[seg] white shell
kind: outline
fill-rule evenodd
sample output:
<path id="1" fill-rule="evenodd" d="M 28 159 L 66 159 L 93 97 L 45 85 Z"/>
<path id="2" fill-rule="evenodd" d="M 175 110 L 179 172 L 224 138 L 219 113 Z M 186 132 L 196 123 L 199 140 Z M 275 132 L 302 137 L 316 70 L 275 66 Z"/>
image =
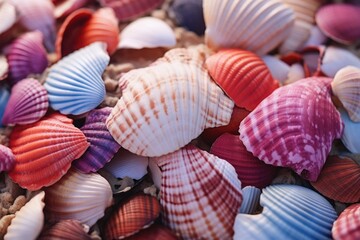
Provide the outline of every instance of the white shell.
<path id="1" fill-rule="evenodd" d="M 239 213 L 250 214 L 254 214 L 256 210 L 259 205 L 261 190 L 255 187 L 251 186 L 246 186 L 246 187 L 242 189 L 243 199 L 241 206 L 239 210 Z"/>
<path id="2" fill-rule="evenodd" d="M 281 83 L 284 84 L 285 81 L 287 80 L 290 68 L 290 66 L 278 58 L 271 55 L 266 55 L 262 57 L 262 59 L 269 69 L 273 78 L 277 80 Z"/>
<path id="3" fill-rule="evenodd" d="M 353 153 L 360 153 L 360 137 L 359 139 L 360 133 L 360 122 L 354 122 L 350 119 L 348 114 L 347 113 L 344 109 L 340 109 L 341 118 L 344 124 L 344 131 L 342 135 L 341 139 L 346 148 Z"/>
<path id="4" fill-rule="evenodd" d="M 301 79 L 305 78 L 305 74 L 304 69 L 302 65 L 298 63 L 295 63 L 290 66 L 287 79 L 285 82 L 285 84 L 288 84 L 293 83 Z"/>
<path id="5" fill-rule="evenodd" d="M 327 39 L 327 38 L 322 32 L 319 27 L 315 26 L 313 26 L 310 32 L 310 35 L 306 42 L 304 43 L 304 47 L 309 46 L 318 46 L 324 44 Z"/>
<path id="6" fill-rule="evenodd" d="M 149 160 L 149 168 L 153 182 L 157 189 L 160 189 L 161 187 L 161 178 L 162 176 L 161 171 L 159 167 L 156 163 L 155 161 Z"/>
<path id="7" fill-rule="evenodd" d="M 15 23 L 17 18 L 16 11 L 15 7 L 7 2 L 6 1 L 2 1 L 0 4 L 0 23 L 1 21 L 0 30 L 0 34 L 1 34 L 10 29 Z"/>

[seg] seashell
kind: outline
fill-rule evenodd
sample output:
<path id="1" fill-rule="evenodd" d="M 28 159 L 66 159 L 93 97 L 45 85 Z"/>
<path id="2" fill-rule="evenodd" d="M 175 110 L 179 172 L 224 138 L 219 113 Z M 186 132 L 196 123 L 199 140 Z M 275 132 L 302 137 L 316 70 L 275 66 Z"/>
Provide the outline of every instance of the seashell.
<path id="1" fill-rule="evenodd" d="M 354 239 L 359 239 L 360 237 L 360 203 L 356 204 L 354 204 L 346 208 L 340 215 L 338 219 L 334 222 L 332 230 L 332 236 L 334 240 L 349 239 L 349 240 Z"/>
<path id="2" fill-rule="evenodd" d="M 359 102 L 360 98 L 360 68 L 349 66 L 341 69 L 337 72 L 331 84 L 332 90 L 334 95 L 338 97 L 344 107 L 349 115 L 351 120 L 355 122 L 360 122 L 360 106 Z"/>
<path id="3" fill-rule="evenodd" d="M 243 107 L 250 111 L 251 111 L 265 98 L 272 93 L 275 89 L 279 87 L 279 83 L 273 79 L 269 70 L 261 59 L 253 53 L 245 50 L 233 49 L 228 50 L 222 50 L 208 58 L 206 62 L 207 69 L 214 80 L 235 103 L 239 107 Z"/>
<path id="4" fill-rule="evenodd" d="M 304 43 L 304 47 L 313 46 L 317 46 L 324 45 L 327 39 L 326 35 L 323 34 L 320 29 L 316 24 L 315 27 L 314 25 L 310 31 L 310 35 L 306 42 Z"/>
<path id="5" fill-rule="evenodd" d="M 206 27 L 205 36 L 205 41 L 207 45 L 214 49 L 225 48 L 239 48 L 251 51 L 259 55 L 263 55 L 269 52 L 278 46 L 283 41 L 287 38 L 294 23 L 295 15 L 292 9 L 280 2 L 275 0 L 260 0 L 256 1 L 246 0 L 229 0 L 219 1 L 203 0 L 203 8 Z"/>
<path id="6" fill-rule="evenodd" d="M 319 192 L 323 195 L 331 199 L 345 203 L 354 203 L 360 201 L 360 191 L 359 187 L 360 181 L 360 166 L 354 161 L 350 158 L 346 157 L 334 156 L 329 156 L 316 182 L 311 182 L 312 186 Z"/>
<path id="7" fill-rule="evenodd" d="M 273 185 L 264 189 L 260 197 L 260 203 L 263 208 L 262 213 L 258 215 L 238 214 L 235 220 L 234 229 L 235 233 L 234 240 L 243 239 L 255 239 L 259 240 L 266 239 L 331 239 L 331 229 L 333 222 L 337 219 L 337 214 L 329 202 L 319 194 L 311 190 L 304 187 L 293 185 Z"/>
<path id="8" fill-rule="evenodd" d="M 35 196 L 28 202 L 18 211 L 15 214 L 15 218 L 11 222 L 10 226 L 8 227 L 7 232 L 4 237 L 4 240 L 19 239 L 24 239 L 35 240 L 40 233 L 43 227 L 44 223 L 44 216 L 43 209 L 45 204 L 43 203 L 45 193 L 42 191 Z"/>
<path id="9" fill-rule="evenodd" d="M 15 126 L 10 136 L 10 140 L 9 145 L 15 156 L 16 161 L 14 168 L 8 173 L 11 179 L 22 187 L 32 191 L 38 190 L 44 186 L 50 186 L 59 180 L 68 170 L 73 160 L 80 157 L 85 151 L 89 144 L 86 142 L 86 138 L 81 131 L 72 125 L 72 120 L 58 113 L 54 113 L 32 124 L 20 126 Z"/>
<path id="10" fill-rule="evenodd" d="M 145 15 L 153 10 L 159 6 L 165 1 L 163 0 L 99 0 L 101 6 L 105 7 L 109 7 L 113 9 L 117 17 L 121 22 L 126 21 L 132 20 L 141 16 Z"/>
<path id="11" fill-rule="evenodd" d="M 0 127 L 4 126 L 2 124 L 2 122 L 3 116 L 6 109 L 6 106 L 8 102 L 10 97 L 10 93 L 6 86 L 2 85 L 4 86 L 0 86 Z"/>
<path id="12" fill-rule="evenodd" d="M 360 126 L 360 122 L 354 122 L 350 119 L 348 115 L 344 109 L 340 109 L 341 118 L 344 123 L 344 130 L 341 139 L 342 142 L 349 151 L 353 153 L 360 153 L 360 139 L 358 138 L 360 129 L 359 126 Z"/>
<path id="13" fill-rule="evenodd" d="M 120 81 L 127 82 L 127 87 L 123 91 L 122 97 L 112 111 L 106 122 L 107 127 L 114 138 L 122 147 L 138 155 L 145 156 L 160 156 L 176 150 L 186 145 L 193 139 L 199 136 L 205 128 L 228 125 L 233 107 L 233 102 L 225 96 L 221 89 L 213 82 L 205 71 L 195 65 L 185 64 L 178 62 L 172 63 L 164 63 L 126 73 Z M 180 133 L 169 139 L 168 134 L 172 132 Z"/>
<path id="14" fill-rule="evenodd" d="M 0 172 L 7 171 L 11 170 L 13 167 L 15 163 L 15 157 L 11 150 L 7 147 L 1 144 L 0 145 Z"/>
<path id="15" fill-rule="evenodd" d="M 38 80 L 32 78 L 28 78 L 21 81 L 14 85 L 8 102 L 3 116 L 2 123 L 5 125 L 12 125 L 19 124 L 21 125 L 33 123 L 37 121 L 45 115 L 48 109 L 48 98 L 46 89 L 40 84 Z"/>
<path id="16" fill-rule="evenodd" d="M 145 240 L 149 239 L 164 240 L 176 240 L 178 239 L 176 235 L 169 230 L 169 229 L 162 225 L 158 224 L 154 223 L 156 224 L 153 224 L 149 227 L 140 231 L 140 232 L 136 234 L 126 238 L 126 240 Z"/>
<path id="17" fill-rule="evenodd" d="M 80 128 L 86 137 L 88 142 L 90 142 L 90 146 L 82 156 L 78 159 L 73 162 L 73 166 L 80 171 L 85 173 L 92 172 L 96 172 L 112 159 L 115 154 L 119 149 L 120 145 L 114 140 L 106 127 L 105 122 L 110 113 L 113 108 L 107 107 L 106 108 L 91 110 L 87 117 L 85 124 Z"/>
<path id="18" fill-rule="evenodd" d="M 121 204 L 113 213 L 108 221 L 105 225 L 105 239 L 121 239 L 134 234 L 138 232 L 142 229 L 150 226 L 160 214 L 160 204 L 156 198 L 149 195 L 140 195 L 134 195 Z"/>
<path id="19" fill-rule="evenodd" d="M 288 76 L 287 80 L 284 83 L 284 85 L 287 85 L 295 82 L 302 79 L 306 78 L 305 74 L 305 70 L 302 64 L 298 63 L 294 63 L 296 64 L 292 64 L 289 69 Z"/>
<path id="20" fill-rule="evenodd" d="M 70 169 L 66 175 L 53 185 L 45 190 L 46 194 L 45 201 L 46 204 L 45 209 L 46 219 L 53 222 L 72 219 L 77 220 L 83 224 L 90 226 L 94 225 L 97 221 L 104 216 L 105 209 L 111 205 L 113 201 L 112 192 L 110 185 L 102 176 L 96 173 L 91 173 L 85 174 L 75 170 L 76 169 Z"/>
<path id="21" fill-rule="evenodd" d="M 125 150 L 120 150 L 109 163 L 104 166 L 105 169 L 109 172 L 115 177 L 118 178 L 122 178 L 129 177 L 133 179 L 139 180 L 147 174 L 148 160 L 149 162 L 148 157 L 139 156 Z"/>
<path id="22" fill-rule="evenodd" d="M 360 39 L 360 7 L 350 4 L 329 4 L 322 7 L 317 11 L 316 16 L 316 22 L 319 27 L 325 35 L 334 40 L 341 43 L 346 44 L 350 44 Z"/>
<path id="23" fill-rule="evenodd" d="M 254 214 L 257 209 L 259 205 L 260 196 L 261 194 L 261 190 L 255 187 L 251 186 L 247 186 L 242 189 L 243 199 L 241 206 L 239 210 L 239 213 L 248 214 Z"/>
<path id="24" fill-rule="evenodd" d="M 155 161 L 150 161 L 149 159 L 148 165 L 150 173 L 151 173 L 151 177 L 155 186 L 159 191 L 161 187 L 161 171 L 159 167 L 156 163 Z"/>
<path id="25" fill-rule="evenodd" d="M 62 220 L 55 224 L 45 231 L 39 236 L 38 240 L 58 239 L 67 240 L 79 239 L 80 240 L 89 240 L 93 239 L 88 235 L 89 227 L 80 223 L 79 221 L 75 220 Z"/>
<path id="26" fill-rule="evenodd" d="M 12 82 L 14 84 L 21 80 L 25 78 L 32 73 L 36 74 L 41 73 L 46 69 L 48 65 L 47 54 L 45 49 L 42 43 L 43 41 L 43 37 L 42 33 L 38 31 L 31 32 L 25 33 L 16 39 L 11 45 L 8 50 L 7 57 L 9 65 L 9 69 Z"/>
<path id="27" fill-rule="evenodd" d="M 169 14 L 175 21 L 177 25 L 185 28 L 190 31 L 195 32 L 198 36 L 204 35 L 205 30 L 206 26 L 205 25 L 203 13 L 202 0 L 176 0 L 172 2 L 169 10 Z"/>
<path id="28" fill-rule="evenodd" d="M 313 77 L 300 80 L 292 84 L 280 88 L 276 90 L 268 97 L 258 105 L 256 109 L 252 112 L 241 122 L 239 131 L 242 142 L 250 152 L 261 160 L 268 164 L 291 168 L 305 179 L 312 181 L 316 181 L 321 170 L 330 151 L 332 143 L 335 138 L 340 138 L 343 130 L 343 124 L 341 120 L 340 115 L 331 101 L 330 86 L 332 79 L 323 77 Z"/>
<path id="29" fill-rule="evenodd" d="M 52 66 L 45 82 L 44 86 L 48 92 L 50 105 L 53 109 L 58 110 L 64 114 L 70 114 L 77 115 L 85 113 L 97 107 L 103 100 L 106 94 L 104 82 L 102 79 L 102 74 L 109 62 L 110 58 L 106 52 L 104 43 L 96 42 L 88 46 L 76 51 L 60 60 L 59 62 Z"/>
<path id="30" fill-rule="evenodd" d="M 89 1 L 90 0 L 53 0 L 54 6 L 55 4 L 54 14 L 56 18 L 61 18 L 66 16 L 70 14 L 76 10 L 85 6 Z"/>
<path id="31" fill-rule="evenodd" d="M 246 150 L 246 148 L 239 138 L 239 136 L 226 133 L 217 138 L 211 147 L 210 152 L 216 156 L 229 162 L 235 169 L 239 179 L 241 182 L 243 187 L 248 186 L 254 186 L 259 188 L 263 188 L 271 184 L 272 181 L 276 175 L 278 169 L 273 166 L 266 164 L 255 157 L 251 153 Z"/>
<path id="32" fill-rule="evenodd" d="M 274 56 L 270 55 L 265 55 L 261 57 L 262 61 L 265 63 L 271 74 L 273 78 L 282 84 L 287 80 L 290 69 L 290 66 L 278 58 Z"/>
<path id="33" fill-rule="evenodd" d="M 0 56 L 0 81 L 6 79 L 8 75 L 9 69 L 9 65 L 7 60 L 5 56 L 1 55 Z M 1 15 L 1 11 L 0 13 Z"/>
<path id="34" fill-rule="evenodd" d="M 176 45 L 176 39 L 175 34 L 168 24 L 161 20 L 153 17 L 143 17 L 131 23 L 124 28 L 121 33 L 121 40 L 119 43 L 118 48 L 123 48 L 138 49 L 147 48 L 168 47 L 172 47 Z"/>
<path id="35" fill-rule="evenodd" d="M 2 34 L 8 31 L 16 22 L 18 18 L 15 6 L 11 4 L 6 1 L 2 1 L 0 5 L 0 23 L 1 21 L 0 30 L 0 34 Z"/>
<path id="36" fill-rule="evenodd" d="M 175 152 L 159 157 L 150 159 L 150 161 L 156 161 L 162 172 L 161 192 L 160 201 L 162 208 L 162 222 L 169 227 L 182 238 L 187 239 L 230 239 L 233 235 L 233 227 L 234 219 L 240 206 L 242 201 L 241 184 L 237 177 L 235 170 L 229 163 L 207 152 L 198 149 L 188 144 L 187 146 Z"/>

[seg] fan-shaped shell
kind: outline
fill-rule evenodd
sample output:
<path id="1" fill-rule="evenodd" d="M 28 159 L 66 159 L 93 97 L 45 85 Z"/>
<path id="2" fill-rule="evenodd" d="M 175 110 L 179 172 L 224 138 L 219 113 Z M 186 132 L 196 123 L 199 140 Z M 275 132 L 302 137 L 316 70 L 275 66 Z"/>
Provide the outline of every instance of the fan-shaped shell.
<path id="1" fill-rule="evenodd" d="M 86 225 L 91 226 L 96 223 L 96 221 L 104 216 L 105 209 L 111 205 L 113 200 L 111 187 L 107 181 L 103 177 L 96 173 L 90 173 L 86 174 L 79 172 L 74 169 L 70 169 L 66 175 L 58 182 L 45 190 L 46 194 L 45 201 L 46 205 L 45 209 L 46 217 L 49 221 L 55 221 L 72 219 L 77 220 Z"/>
<path id="2" fill-rule="evenodd" d="M 41 234 L 38 240 L 50 240 L 48 239 L 56 240 L 72 240 L 76 239 L 81 240 L 89 240 L 93 239 L 88 235 L 89 227 L 80 223 L 79 221 L 75 220 L 62 220 L 52 226 Z"/>
<path id="3" fill-rule="evenodd" d="M 225 96 L 219 87 L 213 82 L 205 71 L 195 65 L 189 65 L 178 62 L 164 63 L 142 69 L 130 71 L 124 75 L 120 81 L 128 82 L 121 98 L 113 109 L 106 123 L 110 132 L 122 147 L 138 155 L 147 156 L 159 156 L 176 150 L 186 145 L 193 139 L 199 136 L 205 128 L 225 125 L 229 123 L 233 106 L 233 102 Z M 168 138 L 170 133 L 172 137 Z"/>
<path id="4" fill-rule="evenodd" d="M 345 203 L 354 203 L 360 201 L 360 191 L 359 187 L 360 181 L 360 166 L 354 161 L 350 158 L 346 157 L 334 156 L 330 156 L 327 160 L 321 172 L 317 181 L 311 183 L 315 189 L 325 196 L 331 199 Z"/>
<path id="5" fill-rule="evenodd" d="M 269 52 L 280 44 L 290 33 L 294 22 L 295 16 L 293 10 L 279 1 L 273 0 L 260 0 L 256 1 L 248 0 L 227 0 L 221 1 L 203 0 L 204 17 L 206 25 L 205 38 L 206 44 L 215 49 L 224 48 L 242 48 L 254 52 L 259 55 L 263 55 Z"/>
<path id="6" fill-rule="evenodd" d="M 175 34 L 168 24 L 161 20 L 153 17 L 145 17 L 137 20 L 131 23 L 122 30 L 121 35 L 121 40 L 119 43 L 118 48 L 142 49 L 143 48 L 170 47 L 176 46 L 176 39 Z"/>
<path id="7" fill-rule="evenodd" d="M 239 210 L 239 213 L 250 214 L 254 214 L 257 209 L 259 205 L 260 196 L 261 194 L 261 190 L 255 187 L 251 186 L 247 186 L 242 189 L 243 199 L 241 206 Z"/>
<path id="8" fill-rule="evenodd" d="M 86 5 L 89 1 L 90 0 L 53 0 L 54 6 L 55 6 L 54 13 L 55 17 L 57 18 L 61 18 L 66 16 L 70 14 L 76 10 Z"/>
<path id="9" fill-rule="evenodd" d="M 106 108 L 91 110 L 87 117 L 85 124 L 81 127 L 81 131 L 83 132 L 86 137 L 88 142 L 90 142 L 90 146 L 82 156 L 78 159 L 73 162 L 73 166 L 79 170 L 85 173 L 91 172 L 95 172 L 104 166 L 108 162 L 112 159 L 116 152 L 119 150 L 120 146 L 113 138 L 106 127 L 105 122 L 110 113 L 113 108 L 107 107 Z"/>
<path id="10" fill-rule="evenodd" d="M 235 233 L 234 240 L 243 239 L 254 239 L 258 240 L 269 239 L 330 239 L 332 224 L 336 220 L 337 216 L 336 212 L 327 200 L 317 193 L 304 187 L 293 185 L 273 185 L 264 189 L 260 199 L 260 203 L 263 208 L 262 214 L 256 215 L 238 214 L 235 221 L 234 228 Z"/>
<path id="11" fill-rule="evenodd" d="M 8 49 L 7 56 L 12 83 L 15 83 L 25 78 L 32 73 L 42 73 L 46 68 L 48 64 L 47 55 L 46 51 L 42 43 L 43 41 L 43 37 L 42 33 L 38 31 L 29 32 L 22 35 L 15 40 Z"/>
<path id="12" fill-rule="evenodd" d="M 228 239 L 232 237 L 233 233 L 233 222 L 242 201 L 241 184 L 237 177 L 235 170 L 230 164 L 219 158 L 204 151 L 198 149 L 188 144 L 187 146 L 173 153 L 149 160 L 156 161 L 162 172 L 161 192 L 160 201 L 162 208 L 163 223 L 168 226 L 175 232 L 185 239 Z"/>
<path id="13" fill-rule="evenodd" d="M 5 146 L 0 144 L 0 172 L 7 171 L 11 170 L 15 163 L 15 157 L 10 148 L 9 148 Z"/>
<path id="14" fill-rule="evenodd" d="M 44 86 L 48 92 L 50 106 L 54 109 L 59 111 L 64 114 L 70 114 L 77 115 L 85 113 L 97 107 L 103 100 L 106 94 L 104 82 L 102 79 L 102 74 L 109 62 L 110 58 L 106 52 L 104 44 L 99 42 L 97 42 L 76 51 L 60 60 L 60 61 L 51 67 L 50 72 L 46 79 Z"/>
<path id="15" fill-rule="evenodd" d="M 332 79 L 320 77 L 313 77 L 300 80 L 292 84 L 280 88 L 276 90 L 262 102 L 240 123 L 240 138 L 248 150 L 261 160 L 268 164 L 279 166 L 292 168 L 295 172 L 304 178 L 315 182 L 331 148 L 332 143 L 335 138 L 340 138 L 343 130 L 343 124 L 341 120 L 340 115 L 331 101 L 330 86 Z"/>
<path id="16" fill-rule="evenodd" d="M 124 202 L 116 209 L 110 217 L 106 224 L 105 233 L 106 239 L 121 239 L 134 234 L 138 232 L 142 229 L 150 226 L 160 214 L 160 203 L 156 198 L 149 195 L 134 195 L 128 199 Z"/>
<path id="17" fill-rule="evenodd" d="M 178 238 L 175 234 L 171 232 L 168 228 L 162 225 L 158 224 L 154 223 L 156 224 L 153 224 L 148 228 L 142 230 L 138 233 L 129 237 L 126 238 L 126 240 L 145 240 L 149 239 L 164 240 L 177 240 Z"/>
<path id="18" fill-rule="evenodd" d="M 10 93 L 6 86 L 0 86 L 0 121 L 0 127 L 2 127 L 2 120 L 4 113 L 6 109 L 6 107 L 10 97 Z"/>
<path id="19" fill-rule="evenodd" d="M 211 56 L 206 61 L 207 69 L 214 80 L 235 103 L 239 107 L 243 107 L 251 111 L 265 98 L 272 93 L 275 89 L 279 87 L 279 83 L 273 79 L 269 70 L 263 61 L 256 55 L 250 51 L 235 49 L 231 49 L 229 50 L 222 50 Z"/>
<path id="20" fill-rule="evenodd" d="M 83 133 L 72 125 L 72 120 L 60 114 L 53 114 L 31 124 L 20 126 L 16 126 L 13 130 L 10 136 L 10 141 L 9 145 L 15 156 L 16 161 L 14 168 L 8 173 L 11 179 L 22 187 L 32 191 L 37 190 L 45 186 L 50 186 L 59 180 L 68 170 L 73 160 L 80 157 L 85 151 L 88 146 L 86 139 Z"/>
<path id="21" fill-rule="evenodd" d="M 42 191 L 35 196 L 18 211 L 15 214 L 15 218 L 11 222 L 10 226 L 8 227 L 6 235 L 4 237 L 5 240 L 20 239 L 24 239 L 35 240 L 40 233 L 43 227 L 44 223 L 44 216 L 43 209 L 45 204 L 43 203 L 45 193 Z"/>
<path id="22" fill-rule="evenodd" d="M 4 125 L 12 125 L 19 124 L 21 125 L 33 123 L 37 121 L 45 115 L 48 109 L 48 98 L 46 89 L 40 84 L 38 80 L 32 78 L 28 78 L 21 81 L 14 85 L 6 108 L 4 114 L 2 121 Z"/>
<path id="23" fill-rule="evenodd" d="M 354 204 L 345 209 L 340 215 L 339 217 L 334 223 L 332 230 L 332 236 L 334 240 L 345 240 L 359 239 L 360 237 L 360 203 L 356 204 Z"/>

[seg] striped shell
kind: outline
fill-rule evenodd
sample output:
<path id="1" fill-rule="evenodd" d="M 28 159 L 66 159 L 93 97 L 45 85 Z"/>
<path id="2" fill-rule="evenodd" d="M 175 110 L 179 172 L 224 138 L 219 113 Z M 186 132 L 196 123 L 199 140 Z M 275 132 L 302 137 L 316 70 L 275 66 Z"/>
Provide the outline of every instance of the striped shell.
<path id="1" fill-rule="evenodd" d="M 72 120 L 62 115 L 55 113 L 40 120 L 32 124 L 14 127 L 10 137 L 9 145 L 15 156 L 16 161 L 14 168 L 8 173 L 11 179 L 22 187 L 32 191 L 37 190 L 45 186 L 50 186 L 59 180 L 69 169 L 73 160 L 80 157 L 85 151 L 89 145 L 86 141 L 86 138 L 82 132 L 72 125 Z"/>
<path id="2" fill-rule="evenodd" d="M 4 86 L 0 86 L 0 127 L 4 126 L 2 124 L 2 122 L 3 116 L 6 109 L 6 107 L 10 97 L 10 93 L 7 87 L 3 85 Z"/>
<path id="3" fill-rule="evenodd" d="M 339 217 L 334 223 L 332 230 L 332 236 L 334 240 L 349 240 L 360 239 L 360 203 L 356 204 L 354 204 L 345 209 L 340 215 Z"/>
<path id="4" fill-rule="evenodd" d="M 269 70 L 261 58 L 249 51 L 237 49 L 231 49 L 227 50 L 223 50 L 209 57 L 206 61 L 207 69 L 214 80 L 235 103 L 239 107 L 243 107 L 251 111 L 265 98 L 269 95 L 276 89 L 279 87 L 279 83 L 273 79 Z"/>
<path id="5" fill-rule="evenodd" d="M 340 138 L 343 130 L 343 124 L 341 120 L 340 115 L 331 101 L 330 86 L 332 79 L 328 78 L 314 77 L 300 80 L 292 84 L 280 88 L 276 90 L 268 97 L 258 105 L 256 109 L 252 112 L 241 122 L 239 131 L 241 140 L 248 150 L 265 163 L 277 166 L 288 167 L 292 169 L 304 178 L 315 182 L 331 148 L 332 143 L 335 138 Z"/>
<path id="6" fill-rule="evenodd" d="M 13 167 L 15 163 L 15 157 L 11 150 L 11 149 L 6 146 L 0 144 L 0 172 L 7 171 L 11 170 Z"/>
<path id="7" fill-rule="evenodd" d="M 97 107 L 103 100 L 106 94 L 104 82 L 102 78 L 102 74 L 109 62 L 110 58 L 105 49 L 104 43 L 97 42 L 76 51 L 62 59 L 50 68 L 50 72 L 46 79 L 44 86 L 48 92 L 50 105 L 53 109 L 58 110 L 64 114 L 70 114 L 77 115 L 85 113 Z"/>
<path id="8" fill-rule="evenodd" d="M 28 78 L 21 81 L 14 85 L 12 89 L 11 94 L 4 113 L 2 121 L 4 125 L 12 125 L 19 124 L 21 125 L 33 123 L 37 121 L 45 115 L 48 109 L 49 104 L 48 101 L 48 97 L 46 89 L 40 84 L 38 80 L 32 78 Z"/>
<path id="9" fill-rule="evenodd" d="M 112 111 L 106 123 L 110 132 L 122 147 L 138 155 L 147 156 L 160 156 L 174 151 L 186 145 L 193 139 L 199 136 L 205 128 L 225 125 L 229 123 L 233 106 L 233 102 L 225 96 L 219 87 L 213 82 L 205 71 L 195 65 L 189 65 L 178 62 L 163 63 L 126 73 L 120 80 L 128 85 L 123 91 L 122 97 Z"/>
<path id="10" fill-rule="evenodd" d="M 242 201 L 241 184 L 237 177 L 235 170 L 230 164 L 219 158 L 204 151 L 198 149 L 188 144 L 187 146 L 173 153 L 156 158 L 149 159 L 156 162 L 162 172 L 161 192 L 160 201 L 162 208 L 162 219 L 164 224 L 168 226 L 176 233 L 185 239 L 230 239 L 233 234 L 233 222 Z"/>
<path id="11" fill-rule="evenodd" d="M 350 119 L 348 114 L 347 113 L 344 109 L 340 109 L 341 118 L 344 124 L 344 131 L 341 137 L 342 142 L 349 151 L 356 154 L 360 153 L 360 140 L 358 136 L 359 136 L 360 132 L 360 122 L 354 122 Z"/>
<path id="12" fill-rule="evenodd" d="M 38 239 L 39 240 L 50 240 L 48 239 L 57 240 L 75 240 L 73 239 L 82 240 L 89 240 L 93 239 L 88 234 L 89 227 L 80 223 L 79 221 L 75 220 L 62 220 L 53 225 L 48 229 L 42 232 Z"/>
<path id="13" fill-rule="evenodd" d="M 154 223 L 149 227 L 140 231 L 140 232 L 136 234 L 126 238 L 126 240 L 146 240 L 150 239 L 163 240 L 177 240 L 178 238 L 173 232 L 166 227 L 162 225 Z"/>
<path id="14" fill-rule="evenodd" d="M 254 214 L 256 211 L 259 205 L 260 196 L 261 194 L 261 190 L 255 187 L 251 186 L 247 186 L 242 189 L 243 199 L 241 206 L 239 210 L 239 213 L 250 214 Z"/>

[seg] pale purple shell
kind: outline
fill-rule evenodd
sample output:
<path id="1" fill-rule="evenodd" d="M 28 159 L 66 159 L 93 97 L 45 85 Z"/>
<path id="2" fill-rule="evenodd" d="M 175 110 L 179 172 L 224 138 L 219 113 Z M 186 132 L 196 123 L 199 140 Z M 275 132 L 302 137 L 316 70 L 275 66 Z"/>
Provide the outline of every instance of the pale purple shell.
<path id="1" fill-rule="evenodd" d="M 11 149 L 3 145 L 0 145 L 0 172 L 4 171 L 8 171 L 11 170 L 15 163 L 15 157 L 12 152 Z"/>
<path id="2" fill-rule="evenodd" d="M 115 154 L 119 149 L 121 147 L 113 138 L 106 127 L 105 122 L 110 113 L 113 108 L 107 107 L 104 108 L 93 110 L 90 112 L 86 119 L 85 125 L 81 129 L 87 138 L 87 141 L 90 142 L 90 145 L 84 154 L 78 159 L 73 162 L 73 166 L 84 173 L 95 172 L 104 166 L 108 162 L 112 159 Z"/>
<path id="3" fill-rule="evenodd" d="M 340 115 L 331 101 L 330 90 L 330 84 L 333 79 L 320 77 L 314 77 L 312 78 L 302 79 L 295 83 L 280 88 L 274 91 L 270 96 L 265 99 L 241 122 L 239 131 L 241 139 L 248 150 L 261 160 L 268 164 L 291 168 L 297 173 L 306 179 L 316 181 L 321 170 L 330 151 L 332 143 L 335 138 L 340 138 L 343 130 L 343 124 L 341 120 Z"/>

